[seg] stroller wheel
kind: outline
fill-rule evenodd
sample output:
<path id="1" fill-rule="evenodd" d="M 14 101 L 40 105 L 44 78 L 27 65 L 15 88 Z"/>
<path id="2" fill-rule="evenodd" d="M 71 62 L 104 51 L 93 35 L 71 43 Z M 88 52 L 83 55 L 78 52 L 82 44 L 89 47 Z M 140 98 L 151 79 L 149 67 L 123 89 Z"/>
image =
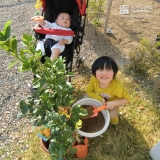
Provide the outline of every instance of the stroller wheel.
<path id="1" fill-rule="evenodd" d="M 85 57 L 82 56 L 78 56 L 76 60 L 76 64 L 75 64 L 78 69 L 80 66 L 84 66 Z"/>

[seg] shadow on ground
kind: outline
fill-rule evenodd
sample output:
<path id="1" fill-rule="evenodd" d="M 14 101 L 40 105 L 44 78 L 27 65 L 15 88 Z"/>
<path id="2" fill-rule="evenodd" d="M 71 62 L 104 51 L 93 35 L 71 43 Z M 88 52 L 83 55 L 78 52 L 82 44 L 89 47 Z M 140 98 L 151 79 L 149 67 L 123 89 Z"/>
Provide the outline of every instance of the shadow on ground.
<path id="1" fill-rule="evenodd" d="M 99 56 L 104 56 L 104 55 L 112 57 L 117 63 L 119 66 L 123 65 L 123 64 L 128 62 L 128 60 L 124 57 L 119 48 L 116 47 L 110 40 L 110 38 L 115 39 L 117 38 L 113 35 L 109 35 L 107 34 L 104 38 L 104 35 L 100 33 L 97 35 L 95 35 L 94 30 L 94 26 L 90 24 L 86 24 L 85 30 L 85 34 L 82 46 L 81 47 L 81 53 L 80 51 L 81 56 L 85 57 L 85 65 L 90 67 L 96 58 L 101 57 Z"/>
<path id="2" fill-rule="evenodd" d="M 85 160 L 134 160 L 151 160 L 150 156 L 149 155 L 149 147 L 146 142 L 144 138 L 139 131 L 135 128 L 133 126 L 129 121 L 122 116 L 120 118 L 120 122 L 117 127 L 110 125 L 106 132 L 101 136 L 103 137 L 96 137 L 89 139 L 89 152 L 87 157 Z"/>

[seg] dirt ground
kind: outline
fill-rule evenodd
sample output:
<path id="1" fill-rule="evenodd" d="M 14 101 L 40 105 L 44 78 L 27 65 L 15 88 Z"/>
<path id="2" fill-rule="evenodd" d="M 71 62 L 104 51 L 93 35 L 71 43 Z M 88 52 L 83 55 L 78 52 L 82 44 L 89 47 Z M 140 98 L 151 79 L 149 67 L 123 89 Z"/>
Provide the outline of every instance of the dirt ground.
<path id="1" fill-rule="evenodd" d="M 83 91 L 91 75 L 91 66 L 93 62 L 97 57 L 105 55 L 112 57 L 116 61 L 118 65 L 120 70 L 130 63 L 128 57 L 130 52 L 134 50 L 135 48 L 139 46 L 141 38 L 147 38 L 150 42 L 155 43 L 156 36 L 160 33 L 160 25 L 159 16 L 160 0 L 145 0 L 141 1 L 135 0 L 136 1 L 128 0 L 113 0 L 112 3 L 111 11 L 109 19 L 108 27 L 113 31 L 113 35 L 108 33 L 104 36 L 104 31 L 105 19 L 106 15 L 101 16 L 101 25 L 98 29 L 97 35 L 95 35 L 95 28 L 90 21 L 86 21 L 85 29 L 85 33 L 82 46 L 81 47 L 80 55 L 81 55 L 85 58 L 83 67 L 79 68 L 77 73 L 74 69 L 75 76 L 73 82 L 76 86 L 77 90 L 77 94 L 80 94 L 81 99 L 84 94 Z M 120 14 L 125 6 L 127 7 L 128 14 Z M 156 75 L 152 80 L 152 85 L 158 75 Z"/>
<path id="2" fill-rule="evenodd" d="M 94 34 L 94 28 L 92 24 L 86 23 L 84 42 L 82 46 L 82 54 L 85 54 L 87 58 L 85 63 L 88 63 L 94 56 L 96 57 L 102 55 L 108 55 L 113 57 L 117 62 L 119 66 L 124 65 L 125 61 L 127 63 L 128 54 L 133 48 L 139 44 L 139 40 L 144 37 L 153 42 L 155 41 L 156 35 L 160 33 L 160 25 L 159 16 L 160 0 L 145 0 L 141 1 L 137 0 L 131 1 L 133 0 L 112 0 L 112 6 L 108 26 L 113 32 L 115 34 L 106 34 L 105 39 L 103 33 L 104 32 L 105 16 L 102 16 L 101 20 L 102 24 L 99 28 L 98 34 L 96 37 Z M 86 47 L 90 46 L 92 51 L 87 54 L 92 55 L 92 58 L 84 53 Z M 126 5 L 126 13 L 128 10 L 128 14 L 120 14 L 120 12 L 124 12 L 124 8 Z"/>

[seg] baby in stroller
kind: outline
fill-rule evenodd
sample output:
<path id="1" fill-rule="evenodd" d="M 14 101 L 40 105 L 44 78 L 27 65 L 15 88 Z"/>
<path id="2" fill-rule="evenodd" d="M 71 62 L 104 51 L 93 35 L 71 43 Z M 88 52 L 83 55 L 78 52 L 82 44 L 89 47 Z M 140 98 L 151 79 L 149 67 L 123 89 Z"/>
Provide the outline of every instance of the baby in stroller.
<path id="1" fill-rule="evenodd" d="M 50 55 L 51 60 L 55 59 L 56 58 L 64 51 L 65 47 L 65 45 L 70 44 L 73 40 L 73 36 L 66 36 L 56 35 L 46 34 L 45 39 L 45 45 L 49 45 L 51 49 L 51 57 Z M 59 14 L 58 15 L 55 21 L 56 22 L 51 23 L 45 20 L 44 19 L 42 16 L 37 16 L 30 18 L 33 20 L 37 22 L 36 28 L 37 26 L 42 26 L 44 28 L 58 29 L 65 30 L 71 30 L 71 28 L 69 28 L 71 24 L 70 14 L 63 12 Z M 41 49 L 44 55 L 44 48 L 43 50 L 44 45 L 43 41 L 40 41 L 37 45 L 37 50 Z"/>
<path id="2" fill-rule="evenodd" d="M 36 48 L 42 50 L 43 55 L 41 58 L 41 62 L 45 64 L 46 58 L 47 57 L 51 57 L 49 58 L 54 59 L 55 57 L 62 56 L 63 59 L 64 57 L 64 62 L 66 66 L 66 70 L 69 72 L 72 71 L 73 57 L 74 59 L 75 64 L 78 68 L 81 62 L 80 56 L 81 58 L 80 51 L 80 45 L 82 45 L 83 38 L 84 34 L 85 23 L 86 17 L 86 10 L 88 2 L 88 0 L 83 0 L 85 1 L 79 0 L 39 0 L 43 3 L 41 4 L 42 8 L 42 16 L 36 16 L 32 19 L 36 21 L 37 17 L 39 17 L 39 21 L 43 17 L 42 21 L 45 22 L 47 21 L 51 23 L 56 23 L 59 14 L 61 13 L 65 13 L 69 14 L 70 18 L 70 26 L 68 28 L 64 27 L 62 28 L 64 29 L 57 29 L 49 28 L 43 28 L 46 26 L 39 27 L 39 22 L 37 22 L 37 27 L 34 27 L 34 35 L 36 39 L 37 43 L 37 44 Z M 52 54 L 51 49 L 53 45 L 58 43 L 57 42 L 61 39 L 52 40 L 54 34 L 54 37 L 59 36 L 61 37 L 64 36 L 63 40 L 67 37 L 71 36 L 72 40 L 70 38 L 68 43 L 63 46 L 64 50 L 63 52 L 59 51 L 58 54 Z M 47 38 L 48 33 L 49 34 L 51 35 Z"/>

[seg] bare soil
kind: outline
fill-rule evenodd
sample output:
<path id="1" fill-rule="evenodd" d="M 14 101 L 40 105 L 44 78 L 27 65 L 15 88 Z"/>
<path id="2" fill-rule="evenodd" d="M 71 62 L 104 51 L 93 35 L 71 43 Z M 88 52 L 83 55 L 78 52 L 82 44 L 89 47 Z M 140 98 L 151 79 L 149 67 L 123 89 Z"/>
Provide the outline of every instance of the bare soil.
<path id="1" fill-rule="evenodd" d="M 82 128 L 80 130 L 84 132 L 90 133 L 94 133 L 100 131 L 104 126 L 105 122 L 103 114 L 100 112 L 99 112 L 97 116 L 85 119 L 81 119 L 82 121 Z"/>
<path id="2" fill-rule="evenodd" d="M 99 56 L 106 55 L 110 56 L 115 59 L 119 66 L 123 66 L 128 63 L 129 63 L 128 58 L 129 52 L 133 51 L 134 48 L 139 45 L 140 40 L 145 37 L 150 41 L 154 43 L 155 41 L 156 35 L 160 33 L 160 23 L 159 19 L 160 15 L 159 12 L 160 4 L 160 0 L 145 0 L 141 1 L 137 0 L 131 1 L 133 0 L 112 0 L 112 5 L 109 20 L 108 26 L 113 32 L 113 34 L 106 33 L 104 37 L 104 27 L 106 14 L 100 16 L 101 18 L 101 25 L 98 29 L 97 35 L 95 35 L 95 29 L 92 24 L 88 23 L 86 25 L 85 32 L 84 41 L 81 53 L 86 57 L 85 63 L 91 65 L 94 59 Z M 124 6 L 128 6 L 127 11 L 128 9 L 129 14 L 120 14 L 120 10 L 122 13 Z M 86 52 L 86 47 L 90 47 L 90 50 Z"/>
<path id="3" fill-rule="evenodd" d="M 97 114 L 95 114 L 94 109 L 94 107 L 89 105 L 85 105 L 81 106 L 81 107 L 85 108 L 88 114 L 85 116 L 81 116 L 80 118 L 82 121 L 82 128 L 80 128 L 81 131 L 89 133 L 94 133 L 101 130 L 104 126 L 105 124 L 105 120 L 103 114 L 101 112 L 97 112 Z"/>
<path id="4" fill-rule="evenodd" d="M 141 1 L 135 0 L 136 1 L 128 0 L 112 0 L 112 5 L 107 28 L 110 28 L 113 32 L 113 34 L 109 33 L 104 33 L 104 29 L 106 16 L 106 12 L 100 16 L 101 25 L 98 29 L 97 36 L 95 33 L 95 28 L 90 20 L 86 21 L 85 29 L 85 33 L 82 46 L 81 47 L 80 55 L 84 57 L 84 64 L 77 72 L 74 70 L 75 75 L 74 79 L 76 79 L 76 85 L 79 91 L 78 92 L 81 99 L 84 94 L 83 90 L 85 88 L 83 84 L 87 84 L 91 76 L 91 66 L 96 58 L 106 55 L 112 57 L 116 62 L 119 68 L 119 71 L 124 68 L 129 64 L 130 64 L 129 55 L 132 52 L 134 52 L 135 48 L 140 46 L 140 39 L 145 38 L 152 43 L 155 43 L 156 37 L 160 32 L 160 23 L 159 19 L 160 15 L 159 12 L 160 4 L 160 0 L 145 0 Z M 157 73 L 153 73 L 152 79 L 150 80 L 151 88 L 159 75 L 160 69 Z M 128 6 L 128 14 L 120 14 L 120 12 L 124 6 Z M 88 14 L 88 20 L 89 18 L 89 12 Z M 107 11 L 107 6 L 106 9 Z"/>

